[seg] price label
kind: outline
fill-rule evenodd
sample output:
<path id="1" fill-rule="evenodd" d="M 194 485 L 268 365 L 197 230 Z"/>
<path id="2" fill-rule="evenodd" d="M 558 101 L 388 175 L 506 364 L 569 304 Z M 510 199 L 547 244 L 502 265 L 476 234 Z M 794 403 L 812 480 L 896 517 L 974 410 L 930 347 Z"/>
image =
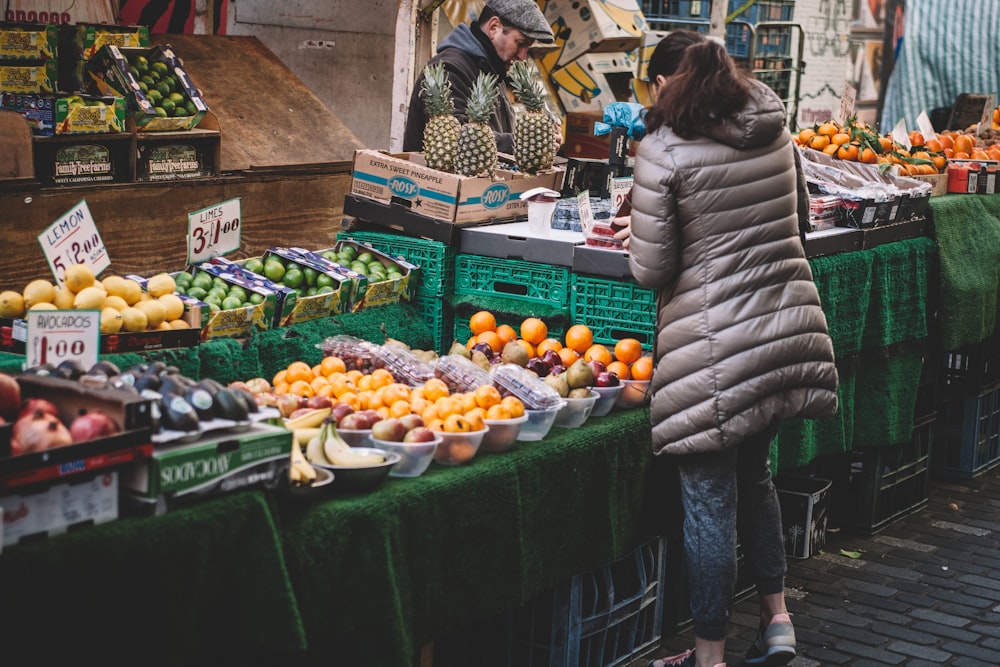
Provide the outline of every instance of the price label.
<path id="1" fill-rule="evenodd" d="M 590 203 L 589 190 L 583 190 L 577 197 L 577 204 L 579 212 L 579 217 L 583 232 L 589 234 L 593 227 L 594 221 L 593 214 Z"/>
<path id="2" fill-rule="evenodd" d="M 910 142 L 905 119 L 901 119 L 892 130 L 890 134 L 894 142 L 905 147 L 907 149 L 911 149 L 911 142 Z"/>
<path id="3" fill-rule="evenodd" d="M 987 130 L 992 128 L 993 111 L 997 105 L 996 93 L 991 93 L 986 96 L 984 107 L 977 129 L 977 135 L 985 135 Z"/>
<path id="4" fill-rule="evenodd" d="M 98 362 L 100 334 L 100 310 L 50 310 L 46 311 L 30 311 L 27 315 L 26 368 L 48 363 L 55 366 L 64 361 L 71 360 L 78 360 L 84 368 L 89 368 Z"/>
<path id="5" fill-rule="evenodd" d="M 845 124 L 848 118 L 854 113 L 856 100 L 857 88 L 852 84 L 845 81 L 843 92 L 838 113 L 837 120 L 841 125 Z"/>
<path id="6" fill-rule="evenodd" d="M 50 267 L 58 283 L 62 285 L 65 269 L 74 264 L 83 264 L 89 266 L 95 275 L 99 275 L 111 262 L 106 249 L 85 200 L 81 200 L 78 204 L 49 226 L 38 238 Z"/>
<path id="7" fill-rule="evenodd" d="M 937 133 L 934 129 L 932 124 L 926 111 L 921 111 L 916 120 L 919 131 L 923 135 L 925 142 L 935 137 Z"/>
<path id="8" fill-rule="evenodd" d="M 626 177 L 617 177 L 612 179 L 611 192 L 613 217 L 617 214 L 633 186 L 634 178 L 630 176 Z"/>
<path id="9" fill-rule="evenodd" d="M 188 257 L 188 264 L 192 265 L 239 249 L 241 245 L 241 198 L 235 198 L 189 214 Z"/>

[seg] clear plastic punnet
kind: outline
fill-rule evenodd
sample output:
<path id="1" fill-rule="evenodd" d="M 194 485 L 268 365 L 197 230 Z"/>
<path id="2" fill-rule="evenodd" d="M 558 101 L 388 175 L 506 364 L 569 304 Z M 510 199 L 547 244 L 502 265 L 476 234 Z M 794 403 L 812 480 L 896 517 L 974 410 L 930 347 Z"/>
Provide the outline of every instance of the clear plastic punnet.
<path id="1" fill-rule="evenodd" d="M 562 400 L 556 390 L 545 383 L 534 373 L 514 364 L 502 363 L 491 368 L 493 383 L 503 394 L 511 394 L 520 399 L 527 409 L 534 410 L 543 410 L 558 405 Z"/>
<path id="2" fill-rule="evenodd" d="M 450 354 L 438 358 L 434 365 L 434 375 L 446 383 L 452 392 L 467 392 L 474 391 L 478 386 L 494 384 L 490 373 L 465 357 L 455 354 Z"/>
<path id="3" fill-rule="evenodd" d="M 369 374 L 375 367 L 376 352 L 379 346 L 373 343 L 348 335 L 341 334 L 329 337 L 316 346 L 323 351 L 324 356 L 335 356 L 344 361 L 347 370 L 358 370 Z"/>
<path id="4" fill-rule="evenodd" d="M 374 367 L 388 369 L 397 381 L 413 386 L 419 385 L 434 377 L 434 368 L 414 355 L 409 349 L 400 345 L 391 343 L 375 347 L 374 356 Z"/>

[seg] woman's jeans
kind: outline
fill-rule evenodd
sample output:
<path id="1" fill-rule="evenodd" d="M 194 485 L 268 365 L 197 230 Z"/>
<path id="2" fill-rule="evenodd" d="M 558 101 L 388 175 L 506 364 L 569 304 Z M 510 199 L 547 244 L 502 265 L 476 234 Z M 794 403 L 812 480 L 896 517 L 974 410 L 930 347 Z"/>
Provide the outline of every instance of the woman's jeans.
<path id="1" fill-rule="evenodd" d="M 737 533 L 747 563 L 753 575 L 758 595 L 783 592 L 786 567 L 780 510 L 769 467 L 770 443 L 777 431 L 776 425 L 725 451 L 677 456 L 684 520 L 684 543 L 695 637 L 710 641 L 720 641 L 726 638 L 737 573 Z"/>

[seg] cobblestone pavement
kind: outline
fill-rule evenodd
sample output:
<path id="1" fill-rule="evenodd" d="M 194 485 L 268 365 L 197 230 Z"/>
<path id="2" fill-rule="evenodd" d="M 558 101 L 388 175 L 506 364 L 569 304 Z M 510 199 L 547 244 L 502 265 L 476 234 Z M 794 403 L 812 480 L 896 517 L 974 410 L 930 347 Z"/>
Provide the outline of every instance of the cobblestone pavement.
<path id="1" fill-rule="evenodd" d="M 1000 468 L 971 480 L 933 480 L 926 508 L 894 522 L 873 536 L 860 536 L 843 531 L 829 531 L 824 551 L 806 560 L 790 560 L 786 596 L 797 632 L 798 656 L 790 667 L 811 667 L 826 665 L 921 667 L 931 665 L 966 667 L 1000 666 Z M 727 652 L 728 665 L 737 666 L 756 633 L 757 599 L 753 595 L 735 604 Z M 651 657 L 676 654 L 694 645 L 689 626 L 661 640 L 661 649 L 641 660 L 632 661 L 628 667 L 645 667 Z"/>

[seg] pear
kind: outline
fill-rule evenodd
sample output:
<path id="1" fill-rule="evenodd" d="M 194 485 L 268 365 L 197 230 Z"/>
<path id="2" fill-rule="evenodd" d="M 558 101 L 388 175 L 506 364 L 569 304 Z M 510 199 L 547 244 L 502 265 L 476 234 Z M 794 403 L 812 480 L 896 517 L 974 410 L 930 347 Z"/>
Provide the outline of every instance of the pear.
<path id="1" fill-rule="evenodd" d="M 530 359 L 529 355 L 526 349 L 521 345 L 514 341 L 510 341 L 504 347 L 502 353 L 502 363 L 508 363 L 515 364 L 521 367 L 525 367 Z"/>
<path id="2" fill-rule="evenodd" d="M 469 349 L 457 340 L 453 342 L 448 354 L 454 354 L 462 356 L 467 359 L 471 359 L 471 354 Z"/>
<path id="3" fill-rule="evenodd" d="M 568 396 L 570 398 L 589 398 L 591 395 L 591 389 L 584 387 L 576 388 L 569 391 Z"/>
<path id="4" fill-rule="evenodd" d="M 490 368 L 490 361 L 483 352 L 478 350 L 474 350 L 471 354 L 471 361 L 483 369 L 488 371 Z"/>
<path id="5" fill-rule="evenodd" d="M 566 373 L 560 373 L 558 374 L 551 374 L 544 377 L 543 382 L 557 392 L 559 396 L 564 398 L 569 396 L 571 390 L 566 377 Z"/>
<path id="6" fill-rule="evenodd" d="M 580 388 L 593 386 L 595 382 L 595 376 L 591 367 L 581 358 L 575 361 L 565 372 L 566 378 L 570 389 Z"/>

